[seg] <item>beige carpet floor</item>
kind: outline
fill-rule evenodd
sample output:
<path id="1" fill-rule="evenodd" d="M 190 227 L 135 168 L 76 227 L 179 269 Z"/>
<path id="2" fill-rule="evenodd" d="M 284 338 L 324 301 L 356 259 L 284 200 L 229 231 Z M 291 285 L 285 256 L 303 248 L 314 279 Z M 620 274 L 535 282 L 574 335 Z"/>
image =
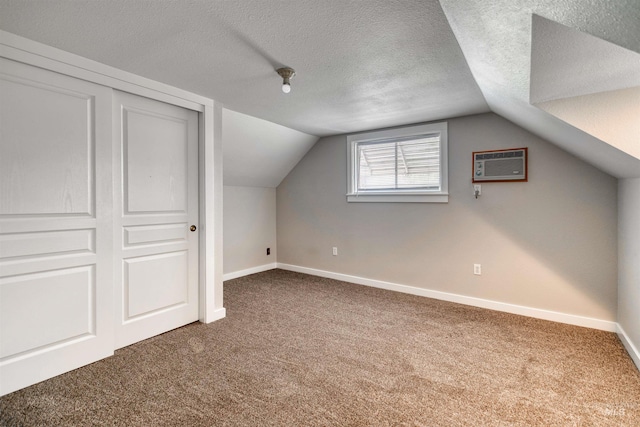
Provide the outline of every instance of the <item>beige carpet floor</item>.
<path id="1" fill-rule="evenodd" d="M 0 425 L 7 426 L 640 426 L 640 374 L 614 334 L 344 283 L 280 270 L 275 270 L 225 282 L 226 319 L 207 325 L 195 323 L 117 351 L 114 356 L 0 398 Z"/>

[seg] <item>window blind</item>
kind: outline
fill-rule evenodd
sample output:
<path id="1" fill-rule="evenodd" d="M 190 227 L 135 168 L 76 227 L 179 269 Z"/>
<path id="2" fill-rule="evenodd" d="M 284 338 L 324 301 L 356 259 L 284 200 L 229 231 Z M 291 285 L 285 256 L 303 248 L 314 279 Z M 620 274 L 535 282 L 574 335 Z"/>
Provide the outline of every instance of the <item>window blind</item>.
<path id="1" fill-rule="evenodd" d="M 422 135 L 367 142 L 357 143 L 356 154 L 358 156 L 357 185 L 357 191 L 409 190 L 413 189 L 426 190 L 440 190 L 441 185 L 440 180 L 440 135 Z"/>

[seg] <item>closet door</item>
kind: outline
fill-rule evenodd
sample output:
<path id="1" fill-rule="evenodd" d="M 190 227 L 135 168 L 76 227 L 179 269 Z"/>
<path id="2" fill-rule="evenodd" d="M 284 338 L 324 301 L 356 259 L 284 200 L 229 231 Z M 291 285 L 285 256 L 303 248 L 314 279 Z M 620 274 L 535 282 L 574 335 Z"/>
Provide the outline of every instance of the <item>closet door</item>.
<path id="1" fill-rule="evenodd" d="M 134 95 L 114 91 L 114 135 L 117 139 L 118 155 L 114 187 L 122 189 L 116 200 L 116 226 L 115 230 L 116 252 L 116 349 L 198 320 L 198 116 L 196 112 Z"/>
<path id="2" fill-rule="evenodd" d="M 111 90 L 101 86 L 0 58 L 0 394 L 8 393 L 113 354 L 113 272 L 112 251 Z"/>

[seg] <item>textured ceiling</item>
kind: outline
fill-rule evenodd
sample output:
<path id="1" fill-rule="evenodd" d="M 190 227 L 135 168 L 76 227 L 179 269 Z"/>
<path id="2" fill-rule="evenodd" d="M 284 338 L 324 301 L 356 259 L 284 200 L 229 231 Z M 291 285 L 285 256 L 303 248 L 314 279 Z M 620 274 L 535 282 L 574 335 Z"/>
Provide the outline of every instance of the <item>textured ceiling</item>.
<path id="1" fill-rule="evenodd" d="M 327 0 L 268 1 L 258 0 L 223 1 L 113 0 L 105 1 L 73 0 L 0 0 L 0 29 L 140 75 L 215 99 L 229 109 L 274 122 L 313 135 L 328 135 L 425 121 L 489 111 L 437 0 L 373 0 L 361 1 Z M 297 69 L 289 96 L 280 92 L 281 80 L 274 70 L 284 65 Z"/>
<path id="2" fill-rule="evenodd" d="M 557 99 L 579 96 L 640 86 L 640 53 L 619 46 L 591 35 L 538 16 L 534 14 L 532 25 L 530 103 L 546 102 Z M 640 34 L 640 21 L 637 30 Z"/>
<path id="3" fill-rule="evenodd" d="M 530 89 L 532 22 L 536 22 L 534 14 L 594 36 L 634 52 L 640 52 L 640 0 L 601 1 L 597 0 L 441 0 L 441 4 L 473 74 L 488 104 L 493 111 L 583 159 L 615 177 L 640 177 L 640 159 L 597 138 L 530 104 Z M 576 66 L 565 58 L 558 69 L 569 70 Z M 599 73 L 586 62 L 577 65 L 584 65 L 582 73 Z"/>
<path id="4" fill-rule="evenodd" d="M 536 104 L 537 107 L 603 141 L 623 152 L 640 159 L 640 87 L 634 87 L 616 90 L 599 92 L 592 94 L 563 98 Z M 640 160 L 638 160 L 637 168 L 640 175 Z"/>
<path id="5" fill-rule="evenodd" d="M 550 55 L 534 69 L 536 76 L 565 73 L 556 84 L 547 87 L 538 100 L 577 94 L 590 86 L 602 90 L 615 91 L 615 70 L 599 69 L 593 54 L 611 54 L 604 44 L 579 45 L 572 37 L 581 37 L 545 23 L 553 21 L 617 45 L 613 57 L 627 56 L 624 50 L 640 52 L 640 0 L 293 0 L 179 0 L 0 0 L 0 29 L 217 100 L 230 109 L 316 136 L 351 132 L 466 115 L 491 110 L 617 177 L 640 176 L 640 159 L 579 127 L 567 123 L 566 115 L 557 117 L 531 104 L 532 48 L 549 53 L 548 43 L 559 38 L 566 55 Z M 275 69 L 284 65 L 297 69 L 290 95 L 283 95 Z M 225 144 L 237 144 L 247 154 L 266 142 L 246 134 L 242 137 L 226 138 Z M 245 170 L 248 185 L 263 185 L 258 173 Z M 298 156 L 296 149 L 282 150 L 275 150 L 288 162 Z M 534 44 L 532 22 L 540 28 Z M 638 77 L 625 68 L 624 74 L 632 81 Z M 309 135 L 298 134 L 303 147 Z M 574 79 L 576 68 L 583 74 Z M 228 179 L 245 182 L 240 176 Z M 258 130 L 264 123 L 254 122 Z M 601 101 L 589 97 L 589 103 Z"/>
<path id="6" fill-rule="evenodd" d="M 640 54 L 582 32 L 534 15 L 532 25 L 532 35 L 530 103 L 552 115 L 628 154 L 640 159 Z"/>

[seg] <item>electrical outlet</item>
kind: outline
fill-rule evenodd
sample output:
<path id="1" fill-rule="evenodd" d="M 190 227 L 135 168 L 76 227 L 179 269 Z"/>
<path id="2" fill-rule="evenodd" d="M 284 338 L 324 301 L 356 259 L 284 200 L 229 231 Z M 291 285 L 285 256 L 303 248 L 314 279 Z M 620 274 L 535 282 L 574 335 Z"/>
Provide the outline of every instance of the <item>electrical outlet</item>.
<path id="1" fill-rule="evenodd" d="M 481 185 L 479 184 L 474 184 L 473 186 L 474 190 L 474 194 L 476 198 L 482 194 Z"/>
<path id="2" fill-rule="evenodd" d="M 270 255 L 271 252 L 269 247 L 268 249 L 267 247 L 266 251 L 266 255 Z"/>
<path id="3" fill-rule="evenodd" d="M 337 247 L 333 247 L 332 250 L 332 252 L 333 256 L 337 256 L 338 254 L 338 249 Z"/>
<path id="4" fill-rule="evenodd" d="M 474 264 L 474 270 L 473 268 L 474 275 L 481 275 L 481 264 Z"/>

